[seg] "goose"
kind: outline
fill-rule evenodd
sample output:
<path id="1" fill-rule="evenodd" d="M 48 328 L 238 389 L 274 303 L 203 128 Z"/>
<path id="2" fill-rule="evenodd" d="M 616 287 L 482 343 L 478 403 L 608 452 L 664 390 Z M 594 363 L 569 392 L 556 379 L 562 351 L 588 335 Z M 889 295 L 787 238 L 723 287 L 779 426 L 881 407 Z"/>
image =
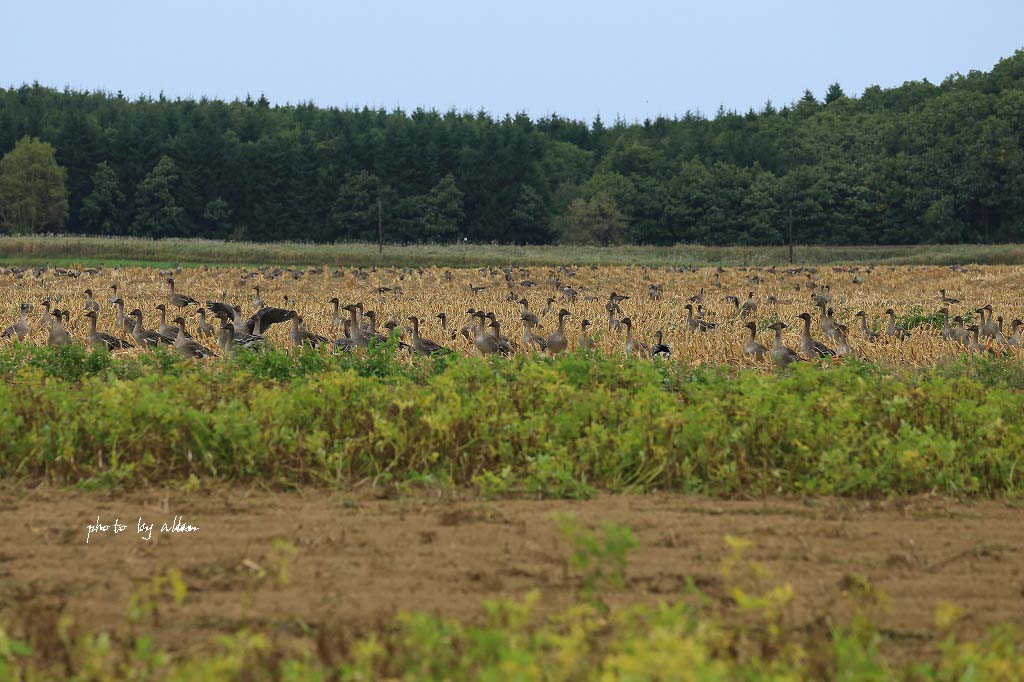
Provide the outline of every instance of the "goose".
<path id="1" fill-rule="evenodd" d="M 608 325 L 609 331 L 617 331 L 621 329 L 621 320 L 615 316 L 617 315 L 621 315 L 623 310 L 615 303 L 610 301 L 604 306 L 608 314 Z"/>
<path id="2" fill-rule="evenodd" d="M 1019 319 L 1014 319 L 1011 323 L 1011 336 L 1006 339 L 1007 345 L 1018 348 L 1022 347 L 1021 328 L 1024 323 Z"/>
<path id="3" fill-rule="evenodd" d="M 242 315 L 241 307 L 221 302 L 206 301 L 206 308 L 217 318 L 221 321 L 222 325 L 227 322 L 231 322 L 236 332 L 236 337 L 239 330 L 246 328 L 246 322 Z"/>
<path id="4" fill-rule="evenodd" d="M 217 331 L 217 341 L 225 358 L 234 354 L 234 341 L 235 329 L 232 322 L 228 321 Z"/>
<path id="5" fill-rule="evenodd" d="M 952 338 L 959 344 L 966 347 L 970 341 L 970 333 L 964 326 L 965 323 L 963 317 L 959 316 L 955 316 L 953 319 L 954 324 L 956 325 L 953 330 Z"/>
<path id="6" fill-rule="evenodd" d="M 126 316 L 124 308 L 124 300 L 119 297 L 112 302 L 115 306 L 117 310 L 115 316 L 115 327 L 122 332 L 130 334 L 134 326 L 133 322 Z"/>
<path id="7" fill-rule="evenodd" d="M 813 303 L 817 305 L 826 305 L 832 302 L 832 296 L 830 292 L 830 285 L 825 285 L 822 291 L 812 294 L 811 298 Z"/>
<path id="8" fill-rule="evenodd" d="M 860 319 L 859 333 L 869 342 L 874 342 L 878 339 L 879 333 L 867 327 L 866 322 L 867 314 L 862 310 L 854 315 Z"/>
<path id="9" fill-rule="evenodd" d="M 173 338 L 177 336 L 179 328 L 166 322 L 166 305 L 161 303 L 156 306 L 156 309 L 160 310 L 160 320 L 158 330 L 163 335 Z M 191 338 L 187 331 L 185 336 Z"/>
<path id="10" fill-rule="evenodd" d="M 469 339 L 476 347 L 480 352 L 482 357 L 499 351 L 499 342 L 496 334 L 492 334 L 485 329 L 483 313 L 477 314 L 477 312 L 471 308 L 466 312 L 471 314 L 471 319 L 470 323 L 462 328 L 461 333 Z M 480 317 L 480 325 L 473 322 L 474 317 Z"/>
<path id="11" fill-rule="evenodd" d="M 596 348 L 596 340 L 587 334 L 587 330 L 591 325 L 590 321 L 586 319 L 581 321 L 581 334 L 577 342 L 578 347 L 583 349 L 592 350 Z"/>
<path id="12" fill-rule="evenodd" d="M 814 340 L 810 333 L 810 329 L 811 315 L 805 312 L 801 314 L 797 317 L 803 321 L 803 328 L 801 336 L 801 351 L 806 358 L 811 358 L 816 357 L 823 358 L 836 356 L 836 352 L 822 343 Z"/>
<path id="13" fill-rule="evenodd" d="M 686 324 L 688 329 L 692 332 L 697 331 L 705 332 L 714 329 L 716 325 L 712 323 L 694 317 L 693 312 L 693 305 L 689 303 L 684 307 L 687 311 Z"/>
<path id="14" fill-rule="evenodd" d="M 833 317 L 834 309 L 826 307 L 825 303 L 818 303 L 817 305 L 820 309 L 819 325 L 825 337 L 830 339 L 835 340 L 836 330 L 836 326 Z"/>
<path id="15" fill-rule="evenodd" d="M 763 361 L 767 350 L 765 346 L 756 340 L 756 331 L 757 327 L 756 322 L 752 321 L 744 325 L 750 332 L 743 345 L 743 349 L 745 354 L 753 356 L 754 359 L 759 362 Z"/>
<path id="16" fill-rule="evenodd" d="M 359 326 L 357 314 L 358 307 L 352 304 L 349 304 L 341 308 L 349 312 L 350 334 L 351 341 L 358 347 L 365 348 L 369 346 L 371 338 L 370 334 Z"/>
<path id="17" fill-rule="evenodd" d="M 1006 345 L 1007 341 L 1003 333 L 1003 326 L 1004 320 L 1001 315 L 996 317 L 996 331 L 993 337 L 994 343 L 1001 345 Z"/>
<path id="18" fill-rule="evenodd" d="M 937 312 L 941 315 L 943 325 L 940 334 L 940 338 L 950 339 L 953 337 L 954 329 L 950 326 L 949 313 L 948 308 L 944 307 Z"/>
<path id="19" fill-rule="evenodd" d="M 197 332 L 200 337 L 205 338 L 210 338 L 214 336 L 214 326 L 207 321 L 206 308 L 199 308 L 194 312 L 199 316 L 199 320 L 197 323 Z"/>
<path id="20" fill-rule="evenodd" d="M 942 303 L 949 304 L 959 304 L 961 301 L 958 299 L 946 296 L 946 289 L 941 289 L 939 290 L 941 301 Z"/>
<path id="21" fill-rule="evenodd" d="M 979 339 L 979 325 L 970 325 L 967 329 L 970 335 L 967 345 L 969 352 L 974 353 L 984 353 L 995 354 L 994 350 L 980 344 Z"/>
<path id="22" fill-rule="evenodd" d="M 41 321 L 44 326 L 48 327 L 52 327 L 54 320 L 50 310 L 51 303 L 49 299 L 44 299 L 41 303 L 43 310 L 41 316 Z"/>
<path id="23" fill-rule="evenodd" d="M 699 293 L 695 295 L 688 298 L 687 301 L 690 303 L 704 303 L 704 289 L 705 288 L 701 287 Z"/>
<path id="24" fill-rule="evenodd" d="M 313 348 L 325 347 L 329 342 L 328 338 L 310 332 L 302 327 L 302 318 L 292 310 L 293 314 L 291 318 L 292 324 L 289 336 L 291 340 L 296 347 L 300 347 L 307 346 Z"/>
<path id="25" fill-rule="evenodd" d="M 256 284 L 253 288 L 254 292 L 254 296 L 252 304 L 254 310 L 258 311 L 265 307 L 262 299 L 260 293 L 260 286 Z M 337 304 L 335 307 L 335 314 L 337 314 Z M 334 299 L 336 301 L 338 300 Z"/>
<path id="26" fill-rule="evenodd" d="M 754 299 L 754 292 L 748 292 L 748 298 L 743 303 L 740 309 L 740 317 L 745 318 L 749 315 L 757 312 L 757 303 Z"/>
<path id="27" fill-rule="evenodd" d="M 87 310 L 99 311 L 100 307 L 99 303 L 93 298 L 93 293 L 92 289 L 86 289 L 85 292 L 87 296 L 86 300 L 84 304 L 84 309 Z"/>
<path id="28" fill-rule="evenodd" d="M 343 332 L 344 336 L 334 340 L 333 345 L 333 353 L 341 352 L 352 353 L 357 346 L 350 335 L 351 331 L 351 322 L 347 318 L 343 323 Z"/>
<path id="29" fill-rule="evenodd" d="M 852 356 L 856 357 L 856 351 L 848 344 L 848 326 L 841 324 L 837 324 L 835 329 L 836 355 L 839 357 L 848 356 Z"/>
<path id="30" fill-rule="evenodd" d="M 87 338 L 91 346 L 96 349 L 104 348 L 111 351 L 121 349 L 134 348 L 134 345 L 111 335 L 97 331 L 97 323 L 98 313 L 94 310 L 89 310 L 84 315 L 90 319 L 90 326 Z"/>
<path id="31" fill-rule="evenodd" d="M 162 343 L 169 345 L 173 345 L 174 339 L 162 334 L 157 331 L 144 329 L 143 324 L 143 315 L 140 309 L 135 308 L 128 315 L 135 318 L 135 323 L 131 335 L 137 346 L 144 348 L 152 348 Z"/>
<path id="32" fill-rule="evenodd" d="M 28 334 L 29 330 L 27 319 L 28 314 L 31 309 L 31 305 L 27 303 L 22 303 L 19 308 L 20 314 L 19 322 L 13 324 L 4 330 L 1 336 L 4 338 L 9 338 L 13 335 L 17 337 L 18 341 L 23 341 Z"/>
<path id="33" fill-rule="evenodd" d="M 540 351 L 546 350 L 547 342 L 545 338 L 532 332 L 535 325 L 534 318 L 529 313 L 521 314 L 521 320 L 523 324 L 523 333 L 522 340 L 524 349 L 528 351 L 533 347 Z"/>
<path id="34" fill-rule="evenodd" d="M 568 341 L 564 332 L 564 320 L 572 314 L 563 308 L 558 311 L 558 325 L 556 330 L 547 338 L 547 351 L 552 354 L 560 353 L 566 350 L 568 346 Z"/>
<path id="35" fill-rule="evenodd" d="M 216 357 L 213 351 L 186 335 L 185 328 L 185 320 L 179 316 L 173 321 L 177 324 L 178 330 L 177 336 L 174 341 L 174 345 L 179 354 L 185 357 L 196 359 L 200 359 L 210 357 Z"/>
<path id="36" fill-rule="evenodd" d="M 626 335 L 624 349 L 627 356 L 637 355 L 642 356 L 646 354 L 647 349 L 646 344 L 634 338 L 632 334 L 632 325 L 631 318 L 627 317 L 622 319 L 622 323 L 626 330 Z"/>
<path id="37" fill-rule="evenodd" d="M 716 288 L 720 288 L 722 285 L 720 281 L 720 277 L 719 273 L 715 272 L 713 275 L 713 279 L 712 286 Z"/>
<path id="38" fill-rule="evenodd" d="M 987 304 L 982 308 L 987 312 L 987 317 L 980 329 L 982 334 L 995 339 L 996 331 L 997 331 L 993 316 L 993 308 L 991 304 Z"/>
<path id="39" fill-rule="evenodd" d="M 65 329 L 63 323 L 60 310 L 54 309 L 51 314 L 53 318 L 53 324 L 48 335 L 47 346 L 58 346 L 69 345 L 72 343 L 72 339 Z"/>
<path id="40" fill-rule="evenodd" d="M 272 325 L 285 322 L 291 319 L 289 310 L 275 307 L 266 307 L 259 310 L 250 317 L 244 324 L 244 328 L 246 332 L 256 335 L 263 335 Z"/>
<path id="41" fill-rule="evenodd" d="M 551 315 L 554 311 L 553 307 L 556 299 L 550 296 L 547 300 L 547 305 L 541 313 L 541 317 L 547 317 Z"/>
<path id="42" fill-rule="evenodd" d="M 173 277 L 169 277 L 166 281 L 169 285 L 169 289 L 168 300 L 170 304 L 178 308 L 185 308 L 192 305 L 198 305 L 199 302 L 189 296 L 175 292 L 175 281 Z"/>
<path id="43" fill-rule="evenodd" d="M 775 365 L 782 368 L 786 367 L 794 362 L 799 362 L 804 360 L 796 352 L 786 346 L 782 339 L 782 330 L 789 326 L 780 321 L 773 324 L 771 328 L 775 330 L 775 334 L 772 347 L 770 351 L 770 357 Z"/>
<path id="44" fill-rule="evenodd" d="M 501 334 L 501 326 L 496 317 L 495 313 L 489 312 L 483 316 L 490 321 L 488 328 L 493 335 L 498 339 L 498 352 L 504 355 L 509 355 L 511 348 L 510 341 L 508 337 Z"/>
<path id="45" fill-rule="evenodd" d="M 118 284 L 113 282 L 110 286 L 111 291 L 112 289 L 112 294 L 108 302 L 113 304 L 117 301 L 119 297 L 117 292 L 118 290 Z"/>
<path id="46" fill-rule="evenodd" d="M 442 353 L 446 354 L 451 352 L 449 349 L 427 338 L 421 337 L 419 333 L 419 325 L 420 321 L 416 316 L 411 316 L 407 319 L 413 324 L 412 343 L 412 347 L 414 351 L 422 355 L 432 355 Z"/>
<path id="47" fill-rule="evenodd" d="M 671 353 L 671 349 L 667 344 L 663 343 L 663 330 L 659 330 L 655 333 L 656 343 L 650 348 L 651 357 L 654 358 L 658 357 L 669 358 Z"/>
<path id="48" fill-rule="evenodd" d="M 886 336 L 902 341 L 911 336 L 911 333 L 901 326 L 897 325 L 895 321 L 895 314 L 894 309 L 890 308 L 886 310 L 885 314 L 889 316 L 889 320 L 886 330 Z"/>
<path id="49" fill-rule="evenodd" d="M 340 302 L 337 297 L 333 297 L 327 301 L 332 304 L 333 308 L 331 324 L 332 329 L 344 326 L 346 319 L 340 312 Z"/>

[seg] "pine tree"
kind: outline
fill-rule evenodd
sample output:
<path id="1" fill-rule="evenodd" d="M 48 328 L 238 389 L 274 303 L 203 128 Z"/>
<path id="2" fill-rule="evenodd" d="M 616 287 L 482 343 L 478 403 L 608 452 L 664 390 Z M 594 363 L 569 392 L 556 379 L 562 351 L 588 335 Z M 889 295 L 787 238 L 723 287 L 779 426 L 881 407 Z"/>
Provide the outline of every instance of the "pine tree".
<path id="1" fill-rule="evenodd" d="M 125 194 L 121 191 L 116 171 L 104 160 L 99 164 L 91 175 L 92 192 L 84 198 L 80 215 L 83 225 L 91 232 L 109 235 L 116 234 L 125 229 L 122 223 Z"/>
<path id="2" fill-rule="evenodd" d="M 158 238 L 172 236 L 179 236 L 185 211 L 179 206 L 175 195 L 178 181 L 177 166 L 169 156 L 162 156 L 147 176 L 140 182 L 135 196 L 136 214 L 132 227 L 132 235 Z"/>

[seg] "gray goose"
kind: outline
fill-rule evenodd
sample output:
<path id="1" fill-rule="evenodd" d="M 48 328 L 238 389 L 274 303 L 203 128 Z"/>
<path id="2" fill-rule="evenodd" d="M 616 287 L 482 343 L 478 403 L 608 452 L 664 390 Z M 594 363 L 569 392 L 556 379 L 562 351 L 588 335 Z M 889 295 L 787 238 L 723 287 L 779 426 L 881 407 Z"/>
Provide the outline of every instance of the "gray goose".
<path id="1" fill-rule="evenodd" d="M 421 337 L 419 333 L 419 324 L 420 320 L 415 316 L 411 316 L 407 319 L 413 324 L 412 341 L 412 347 L 414 351 L 422 355 L 433 355 L 443 353 L 451 353 L 449 349 L 427 338 Z"/>
<path id="2" fill-rule="evenodd" d="M 961 301 L 958 299 L 946 296 L 946 289 L 940 289 L 939 291 L 942 303 L 947 304 L 959 304 Z"/>
<path id="3" fill-rule="evenodd" d="M 886 329 L 886 335 L 897 340 L 902 341 L 911 336 L 911 333 L 903 327 L 896 324 L 895 319 L 895 314 L 894 309 L 890 308 L 886 310 L 885 314 L 889 316 L 889 320 Z"/>
<path id="4" fill-rule="evenodd" d="M 754 292 L 748 292 L 748 298 L 743 303 L 740 309 L 740 317 L 745 318 L 749 315 L 756 313 L 757 309 L 757 303 L 754 299 Z"/>
<path id="5" fill-rule="evenodd" d="M 198 305 L 199 302 L 189 296 L 175 292 L 175 281 L 172 276 L 165 281 L 169 284 L 169 289 L 168 300 L 170 304 L 178 308 L 185 308 L 192 305 Z"/>
<path id="6" fill-rule="evenodd" d="M 811 358 L 816 357 L 823 358 L 836 356 L 836 352 L 822 343 L 814 340 L 810 333 L 810 329 L 811 315 L 805 312 L 797 316 L 804 322 L 801 338 L 801 351 L 806 358 Z"/>
<path id="7" fill-rule="evenodd" d="M 143 326 L 143 315 L 140 309 L 135 308 L 128 314 L 136 320 L 131 335 L 137 346 L 145 348 L 153 348 L 161 343 L 169 345 L 174 345 L 174 339 L 153 330 L 146 330 Z"/>
<path id="8" fill-rule="evenodd" d="M 755 321 L 751 321 L 744 326 L 750 331 L 749 335 L 744 342 L 743 347 L 744 353 L 752 356 L 755 360 L 759 362 L 763 361 L 767 350 L 765 346 L 756 340 L 756 334 L 757 326 Z"/>
<path id="9" fill-rule="evenodd" d="M 13 324 L 3 331 L 2 338 L 8 338 L 15 335 L 19 341 L 23 341 L 28 334 L 29 330 L 27 319 L 28 314 L 31 309 L 31 305 L 27 303 L 22 303 L 19 308 L 20 313 L 20 317 L 19 321 Z"/>
<path id="10" fill-rule="evenodd" d="M 209 338 L 214 336 L 214 326 L 207 321 L 206 308 L 200 308 L 194 312 L 199 316 L 199 320 L 197 323 L 197 332 L 200 337 L 205 338 Z"/>
<path id="11" fill-rule="evenodd" d="M 627 356 L 631 356 L 635 355 L 642 356 L 646 355 L 648 348 L 644 343 L 633 337 L 632 330 L 632 323 L 631 318 L 627 317 L 621 321 L 626 330 L 626 336 L 624 346 L 624 350 Z"/>
<path id="12" fill-rule="evenodd" d="M 125 333 L 130 334 L 134 326 L 133 322 L 127 317 L 124 309 L 125 305 L 123 300 L 119 296 L 111 303 L 116 306 L 117 311 L 115 315 L 115 327 Z"/>
<path id="13" fill-rule="evenodd" d="M 866 322 L 867 314 L 862 310 L 854 315 L 860 319 L 860 325 L 858 329 L 861 334 L 867 341 L 872 342 L 876 341 L 878 339 L 879 333 L 867 327 Z"/>
<path id="14" fill-rule="evenodd" d="M 556 354 L 565 351 L 568 347 L 568 340 L 565 335 L 564 330 L 564 320 L 572 314 L 563 308 L 558 311 L 558 325 L 556 330 L 547 338 L 547 351 L 552 354 Z"/>
<path id="15" fill-rule="evenodd" d="M 596 348 L 596 340 L 587 334 L 587 330 L 591 325 L 590 320 L 584 319 L 581 323 L 581 333 L 577 343 L 578 347 L 583 349 L 592 350 Z"/>
<path id="16" fill-rule="evenodd" d="M 185 357 L 196 359 L 200 359 L 210 357 L 216 357 L 212 350 L 204 346 L 197 341 L 187 336 L 185 330 L 185 320 L 180 316 L 174 319 L 178 326 L 178 333 L 174 341 L 174 345 L 179 354 Z"/>
<path id="17" fill-rule="evenodd" d="M 90 326 L 87 338 L 91 346 L 96 349 L 104 348 L 111 351 L 120 349 L 133 348 L 136 346 L 121 339 L 97 330 L 97 323 L 98 313 L 94 310 L 89 310 L 84 315 L 90 319 Z"/>
<path id="18" fill-rule="evenodd" d="M 1007 345 L 1018 348 L 1022 347 L 1021 328 L 1024 323 L 1019 319 L 1014 319 L 1011 323 L 1011 336 L 1006 339 Z"/>
<path id="19" fill-rule="evenodd" d="M 785 345 L 782 339 L 782 330 L 789 326 L 780 321 L 773 324 L 771 328 L 775 330 L 775 334 L 772 347 L 770 351 L 770 357 L 775 365 L 783 368 L 795 362 L 799 362 L 804 360 L 796 352 Z"/>
<path id="20" fill-rule="evenodd" d="M 177 336 L 180 327 L 166 323 L 166 305 L 161 303 L 154 307 L 160 311 L 160 320 L 158 330 L 163 335 L 173 338 Z M 186 332 L 186 336 L 190 338 L 190 336 Z"/>
<path id="21" fill-rule="evenodd" d="M 650 349 L 651 358 L 669 358 L 671 354 L 671 350 L 669 346 L 663 342 L 663 330 L 659 329 L 655 334 L 656 341 L 655 342 Z"/>
<path id="22" fill-rule="evenodd" d="M 55 309 L 51 312 L 53 319 L 53 324 L 48 335 L 47 346 L 58 346 L 69 345 L 73 342 L 63 325 L 61 310 Z"/>
<path id="23" fill-rule="evenodd" d="M 693 312 L 694 309 L 692 304 L 688 303 L 684 307 L 687 311 L 686 323 L 688 330 L 692 332 L 696 331 L 705 332 L 715 329 L 716 324 L 694 317 Z"/>
<path id="24" fill-rule="evenodd" d="M 87 296 L 84 306 L 85 310 L 99 311 L 100 307 L 99 303 L 94 299 L 93 295 L 93 291 L 90 289 L 86 289 L 85 292 Z"/>
<path id="25" fill-rule="evenodd" d="M 529 313 L 525 313 L 521 315 L 521 320 L 523 324 L 523 333 L 522 340 L 524 350 L 529 351 L 533 347 L 540 351 L 546 350 L 547 342 L 545 338 L 533 332 L 535 324 L 536 317 Z"/>
<path id="26" fill-rule="evenodd" d="M 331 328 L 345 327 L 344 326 L 346 320 L 345 316 L 340 313 L 340 302 L 337 297 L 333 297 L 327 301 L 332 304 L 333 308 L 331 324 Z"/>
<path id="27" fill-rule="evenodd" d="M 293 315 L 291 319 L 292 323 L 291 330 L 289 336 L 293 344 L 297 347 L 301 347 L 305 346 L 313 348 L 318 348 L 326 345 L 331 342 L 327 338 L 313 333 L 303 328 L 302 324 L 303 320 L 298 314 L 293 311 Z"/>

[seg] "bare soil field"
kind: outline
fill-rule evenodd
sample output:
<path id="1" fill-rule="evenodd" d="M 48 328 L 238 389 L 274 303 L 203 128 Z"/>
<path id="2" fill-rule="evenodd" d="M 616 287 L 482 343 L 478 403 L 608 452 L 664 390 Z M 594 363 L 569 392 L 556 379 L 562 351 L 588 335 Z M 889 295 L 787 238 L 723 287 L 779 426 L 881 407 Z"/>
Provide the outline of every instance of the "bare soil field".
<path id="1" fill-rule="evenodd" d="M 430 492 L 386 498 L 366 491 L 273 493 L 235 487 L 201 492 L 154 490 L 129 493 L 64 492 L 48 488 L 0 491 L 0 617 L 36 628 L 35 640 L 47 640 L 62 614 L 72 615 L 75 630 L 123 632 L 130 595 L 153 576 L 177 568 L 189 590 L 183 602 L 159 612 L 158 641 L 173 650 L 201 650 L 217 635 L 244 627 L 312 641 L 325 632 L 355 634 L 386 625 L 400 611 L 419 611 L 468 620 L 480 617 L 482 599 L 541 591 L 540 613 L 550 613 L 572 604 L 578 584 L 567 565 L 568 548 L 555 519 L 569 513 L 589 527 L 611 522 L 631 527 L 640 545 L 629 553 L 627 589 L 608 596 L 610 606 L 681 600 L 689 577 L 712 600 L 727 602 L 719 568 L 728 551 L 726 534 L 752 540 L 748 558 L 766 567 L 768 584 L 791 583 L 797 594 L 790 621 L 809 629 L 850 614 L 849 590 L 866 583 L 885 595 L 877 617 L 891 652 L 912 656 L 932 646 L 936 607 L 944 600 L 965 608 L 968 633 L 1002 623 L 1024 624 L 1024 508 L 995 500 L 970 505 L 931 496 L 888 501 L 805 499 L 724 500 L 665 494 L 601 496 L 589 501 L 488 500 Z M 99 517 L 104 525 L 118 518 L 127 530 L 94 532 L 86 543 L 87 526 Z M 199 529 L 189 533 L 157 532 L 176 518 Z M 143 540 L 137 529 L 138 517 L 157 525 L 150 540 Z"/>

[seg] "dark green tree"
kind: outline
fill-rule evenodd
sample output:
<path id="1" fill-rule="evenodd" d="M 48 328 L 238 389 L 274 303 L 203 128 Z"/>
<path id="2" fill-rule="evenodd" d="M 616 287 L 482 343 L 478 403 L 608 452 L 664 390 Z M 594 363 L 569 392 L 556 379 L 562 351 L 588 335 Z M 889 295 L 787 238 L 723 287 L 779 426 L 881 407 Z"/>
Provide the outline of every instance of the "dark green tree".
<path id="1" fill-rule="evenodd" d="M 463 202 L 463 195 L 457 185 L 453 176 L 449 174 L 440 180 L 422 200 L 422 236 L 425 240 L 435 242 L 444 242 L 453 240 L 459 233 L 459 229 L 464 219 Z"/>
<path id="2" fill-rule="evenodd" d="M 160 237 L 182 236 L 181 229 L 183 223 L 184 211 L 178 204 L 175 194 L 178 181 L 178 173 L 176 163 L 168 156 L 162 156 L 147 176 L 140 182 L 135 195 L 135 219 L 132 224 L 132 234 L 137 236 Z"/>
<path id="3" fill-rule="evenodd" d="M 19 139 L 13 150 L 4 155 L 0 163 L 0 227 L 12 233 L 29 234 L 48 229 L 58 229 L 63 226 L 68 216 L 69 209 L 66 185 L 67 173 L 56 161 L 54 148 L 49 144 L 38 139 L 26 136 Z"/>
<path id="4" fill-rule="evenodd" d="M 82 202 L 81 217 L 82 223 L 88 231 L 100 234 L 110 235 L 122 233 L 127 230 L 124 221 L 125 196 L 121 189 L 116 171 L 104 160 L 97 165 L 91 176 L 92 189 Z"/>

